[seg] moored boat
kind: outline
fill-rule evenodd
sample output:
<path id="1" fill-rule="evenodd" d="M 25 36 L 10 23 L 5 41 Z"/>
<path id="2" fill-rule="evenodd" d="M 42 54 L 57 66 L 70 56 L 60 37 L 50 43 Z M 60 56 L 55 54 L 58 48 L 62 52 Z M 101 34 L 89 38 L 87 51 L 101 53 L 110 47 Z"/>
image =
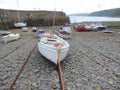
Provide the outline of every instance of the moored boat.
<path id="1" fill-rule="evenodd" d="M 80 24 L 74 24 L 73 27 L 74 30 L 79 32 L 82 31 L 86 31 L 87 30 L 85 26 L 86 25 Z"/>
<path id="2" fill-rule="evenodd" d="M 0 35 L 7 35 L 11 33 L 12 32 L 1 30 L 0 31 Z"/>
<path id="3" fill-rule="evenodd" d="M 19 28 L 26 27 L 27 25 L 27 23 L 23 20 L 20 19 L 20 14 L 19 9 L 18 7 L 17 15 L 17 19 L 18 21 L 14 23 L 14 27 Z M 18 0 L 17 1 L 17 5 L 19 8 L 19 5 Z"/>
<path id="4" fill-rule="evenodd" d="M 29 31 L 28 30 L 28 28 L 26 27 L 22 27 L 22 31 L 25 32 Z"/>
<path id="5" fill-rule="evenodd" d="M 58 31 L 58 35 L 63 38 L 66 39 L 67 39 L 71 38 L 71 34 L 66 34 L 59 32 Z"/>
<path id="6" fill-rule="evenodd" d="M 59 29 L 57 33 L 58 35 L 59 36 L 65 39 L 71 38 L 71 28 L 69 27 L 63 27 Z"/>
<path id="7" fill-rule="evenodd" d="M 57 64 L 58 52 L 58 48 L 60 51 L 60 61 L 62 61 L 67 55 L 69 50 L 69 46 L 68 42 L 61 38 L 56 35 L 55 34 L 52 38 L 50 37 L 44 37 L 40 38 L 40 41 L 38 43 L 38 49 L 41 54 L 49 60 L 54 63 Z"/>
<path id="8" fill-rule="evenodd" d="M 37 32 L 37 28 L 36 27 L 32 27 L 32 32 Z"/>
<path id="9" fill-rule="evenodd" d="M 14 23 L 14 26 L 17 28 L 26 27 L 27 26 L 26 23 L 20 22 L 16 23 Z"/>
<path id="10" fill-rule="evenodd" d="M 43 37 L 44 37 L 46 33 L 45 30 L 41 29 L 37 31 L 36 35 L 38 38 Z"/>
<path id="11" fill-rule="evenodd" d="M 113 33 L 113 30 L 102 30 L 103 33 Z"/>
<path id="12" fill-rule="evenodd" d="M 18 40 L 20 38 L 20 34 L 18 33 L 16 34 L 10 34 L 2 37 L 3 41 L 6 43 L 11 41 Z"/>

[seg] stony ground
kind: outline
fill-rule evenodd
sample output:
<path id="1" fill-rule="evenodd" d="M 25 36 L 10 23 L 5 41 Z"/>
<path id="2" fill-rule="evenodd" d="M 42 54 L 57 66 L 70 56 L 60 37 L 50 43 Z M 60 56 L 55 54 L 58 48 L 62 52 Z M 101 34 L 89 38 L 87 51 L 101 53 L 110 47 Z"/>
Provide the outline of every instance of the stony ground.
<path id="1" fill-rule="evenodd" d="M 72 34 L 72 38 L 66 40 L 68 41 L 70 45 L 70 49 L 67 57 L 61 63 L 61 64 L 63 75 L 65 90 L 120 90 L 120 34 L 116 33 L 108 34 L 100 32 L 102 31 L 98 31 L 96 32 L 73 32 Z M 13 82 L 26 59 L 28 55 L 32 50 L 37 42 L 37 38 L 36 38 L 34 33 L 30 30 L 27 32 L 23 32 L 19 30 L 13 30 L 11 31 L 15 33 L 20 32 L 21 36 L 21 38 L 20 39 L 16 41 L 10 42 L 6 44 L 2 42 L 0 44 L 0 90 L 9 90 L 10 87 Z M 14 90 L 60 90 L 58 75 L 55 64 L 52 63 L 42 56 L 39 52 L 37 47 L 36 45 L 35 49 L 30 56 L 30 57 L 15 85 L 14 86 Z"/>

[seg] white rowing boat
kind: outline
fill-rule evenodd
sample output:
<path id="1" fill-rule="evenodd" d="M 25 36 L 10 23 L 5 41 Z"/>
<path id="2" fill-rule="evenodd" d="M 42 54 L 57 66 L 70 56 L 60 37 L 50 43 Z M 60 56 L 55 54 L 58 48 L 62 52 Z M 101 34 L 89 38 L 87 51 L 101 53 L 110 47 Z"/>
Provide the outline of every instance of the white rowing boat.
<path id="1" fill-rule="evenodd" d="M 67 39 L 71 38 L 71 34 L 66 34 L 59 32 L 58 31 L 58 36 L 60 36 L 62 38 Z"/>
<path id="2" fill-rule="evenodd" d="M 22 27 L 22 31 L 25 32 L 29 31 L 28 30 L 28 28 L 26 27 Z"/>
<path id="3" fill-rule="evenodd" d="M 17 19 L 18 21 L 14 23 L 14 27 L 19 28 L 26 27 L 27 25 L 27 23 L 23 21 L 20 20 L 20 15 L 19 8 L 19 4 L 18 0 L 17 0 L 17 4 L 18 8 L 17 13 Z"/>
<path id="4" fill-rule="evenodd" d="M 11 33 L 12 32 L 1 30 L 0 31 L 0 35 L 7 35 Z"/>
<path id="5" fill-rule="evenodd" d="M 19 23 L 14 23 L 14 26 L 17 28 L 26 27 L 27 25 L 28 24 L 21 22 L 17 22 Z"/>
<path id="6" fill-rule="evenodd" d="M 63 27 L 59 29 L 57 33 L 58 35 L 59 36 L 65 39 L 71 38 L 71 28 L 69 27 Z"/>
<path id="7" fill-rule="evenodd" d="M 18 33 L 16 34 L 10 34 L 2 37 L 3 41 L 6 43 L 11 41 L 18 40 L 20 38 L 20 34 Z"/>
<path id="8" fill-rule="evenodd" d="M 54 34 L 54 38 L 44 37 L 40 38 L 40 41 L 38 43 L 38 48 L 40 53 L 49 60 L 54 63 L 57 64 L 58 54 L 58 48 L 60 50 L 60 54 L 59 52 L 60 56 L 60 61 L 62 61 L 67 55 L 69 50 L 69 46 L 68 42 L 61 38 L 55 35 Z"/>
<path id="9" fill-rule="evenodd" d="M 46 36 L 46 34 L 45 30 L 42 29 L 38 30 L 38 32 L 36 34 L 37 37 L 40 38 Z"/>
<path id="10" fill-rule="evenodd" d="M 113 33 L 113 30 L 102 30 L 103 33 Z"/>

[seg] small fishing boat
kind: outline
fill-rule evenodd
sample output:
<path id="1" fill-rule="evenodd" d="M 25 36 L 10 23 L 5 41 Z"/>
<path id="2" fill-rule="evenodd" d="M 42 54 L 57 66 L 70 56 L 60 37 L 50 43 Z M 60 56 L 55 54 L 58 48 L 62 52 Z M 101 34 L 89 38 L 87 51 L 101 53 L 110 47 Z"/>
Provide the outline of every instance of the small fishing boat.
<path id="1" fill-rule="evenodd" d="M 32 32 L 37 32 L 37 28 L 36 27 L 32 27 Z"/>
<path id="2" fill-rule="evenodd" d="M 58 32 L 58 36 L 60 36 L 62 38 L 67 39 L 71 38 L 71 34 L 66 33 Z"/>
<path id="3" fill-rule="evenodd" d="M 103 33 L 113 33 L 113 30 L 102 30 Z"/>
<path id="4" fill-rule="evenodd" d="M 54 63 L 57 64 L 57 62 L 58 54 L 61 54 L 60 55 L 60 61 L 62 61 L 67 55 L 69 50 L 69 46 L 68 42 L 61 38 L 56 35 L 52 36 L 54 37 L 44 37 L 40 38 L 39 42 L 38 43 L 38 49 L 41 54 L 49 60 Z M 58 52 L 59 49 L 60 51 L 60 53 L 59 53 Z"/>
<path id="5" fill-rule="evenodd" d="M 22 27 L 22 31 L 25 32 L 29 31 L 28 30 L 28 28 L 26 27 Z"/>
<path id="6" fill-rule="evenodd" d="M 80 24 L 75 24 L 74 26 L 73 24 L 73 29 L 76 31 L 80 32 L 85 31 L 87 30 L 85 26 L 86 25 Z"/>
<path id="7" fill-rule="evenodd" d="M 14 27 L 16 28 L 20 28 L 28 26 L 26 25 L 28 24 L 24 21 L 20 20 L 20 14 L 19 9 L 18 7 L 17 14 L 17 19 L 18 21 L 14 23 Z M 17 5 L 19 8 L 19 5 L 18 0 L 17 1 Z"/>
<path id="8" fill-rule="evenodd" d="M 0 30 L 0 35 L 7 35 L 11 33 L 12 32 Z"/>
<path id="9" fill-rule="evenodd" d="M 26 27 L 27 26 L 26 23 L 20 22 L 16 22 L 18 23 L 14 23 L 14 26 L 17 28 Z"/>
<path id="10" fill-rule="evenodd" d="M 71 28 L 69 27 L 63 27 L 59 29 L 57 33 L 58 35 L 59 36 L 65 39 L 71 38 Z"/>
<path id="11" fill-rule="evenodd" d="M 16 34 L 10 34 L 2 37 L 3 41 L 6 43 L 11 41 L 18 40 L 20 38 L 20 34 L 18 33 Z"/>
<path id="12" fill-rule="evenodd" d="M 36 33 L 36 35 L 38 38 L 46 36 L 45 34 L 46 34 L 45 30 L 41 29 L 37 31 L 39 32 Z"/>
<path id="13" fill-rule="evenodd" d="M 97 25 L 96 23 L 96 28 L 99 30 L 104 30 L 108 27 L 105 25 L 103 25 L 98 23 Z"/>

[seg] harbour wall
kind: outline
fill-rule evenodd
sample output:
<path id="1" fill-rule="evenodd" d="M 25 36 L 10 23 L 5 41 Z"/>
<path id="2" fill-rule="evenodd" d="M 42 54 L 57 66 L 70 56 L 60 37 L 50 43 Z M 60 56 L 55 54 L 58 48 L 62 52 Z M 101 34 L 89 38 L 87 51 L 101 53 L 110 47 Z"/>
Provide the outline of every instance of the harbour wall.
<path id="1" fill-rule="evenodd" d="M 10 10 L 4 9 L 0 9 L 0 29 L 3 30 L 14 29 L 15 27 L 14 28 L 14 23 L 19 21 L 24 22 L 28 23 L 27 24 L 27 27 L 30 27 L 37 26 L 35 27 L 40 26 L 52 26 L 53 24 L 53 19 L 55 16 L 55 24 L 53 25 L 64 25 L 66 23 L 70 23 L 70 21 L 69 17 L 66 15 L 67 14 L 61 11 L 48 11 L 42 10 L 44 11 L 39 10 L 29 11 L 23 10 L 19 10 L 19 12 L 16 10 Z"/>

